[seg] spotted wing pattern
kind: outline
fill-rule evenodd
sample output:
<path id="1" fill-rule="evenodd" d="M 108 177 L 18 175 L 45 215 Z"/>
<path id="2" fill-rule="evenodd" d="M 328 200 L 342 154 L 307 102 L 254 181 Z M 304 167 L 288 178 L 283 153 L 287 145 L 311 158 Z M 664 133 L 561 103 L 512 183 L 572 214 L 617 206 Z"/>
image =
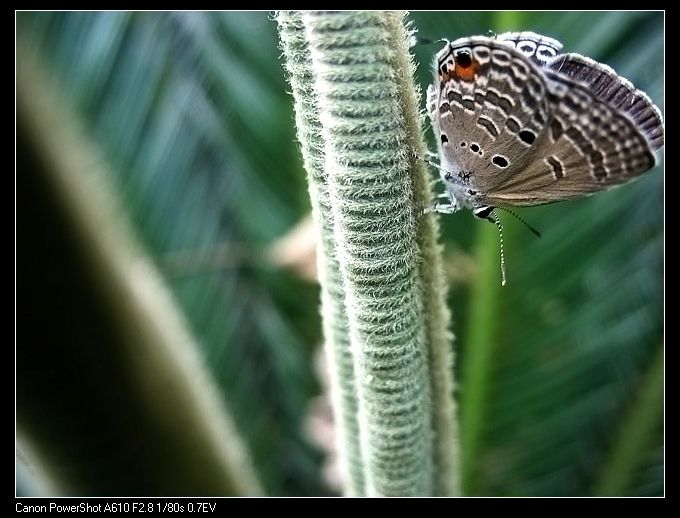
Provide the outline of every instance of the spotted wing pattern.
<path id="1" fill-rule="evenodd" d="M 429 112 L 439 138 L 442 170 L 451 197 L 456 205 L 472 208 L 488 205 L 534 205 L 575 198 L 627 182 L 648 170 L 655 164 L 653 151 L 663 145 L 663 122 L 659 111 L 646 95 L 608 67 L 576 54 L 559 54 L 562 45 L 554 39 L 532 33 L 508 33 L 495 38 L 481 37 L 463 38 L 448 44 L 437 56 L 436 82 L 428 91 Z"/>

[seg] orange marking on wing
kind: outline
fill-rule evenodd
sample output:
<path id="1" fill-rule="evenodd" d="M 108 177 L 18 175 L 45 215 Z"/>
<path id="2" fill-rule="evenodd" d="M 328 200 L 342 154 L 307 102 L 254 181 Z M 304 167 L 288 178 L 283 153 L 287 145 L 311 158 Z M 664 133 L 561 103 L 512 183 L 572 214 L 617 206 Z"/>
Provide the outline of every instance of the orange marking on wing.
<path id="1" fill-rule="evenodd" d="M 458 78 L 464 81 L 473 81 L 477 73 L 479 67 L 479 63 L 474 60 L 467 66 L 463 66 L 458 63 L 455 68 L 454 73 Z"/>

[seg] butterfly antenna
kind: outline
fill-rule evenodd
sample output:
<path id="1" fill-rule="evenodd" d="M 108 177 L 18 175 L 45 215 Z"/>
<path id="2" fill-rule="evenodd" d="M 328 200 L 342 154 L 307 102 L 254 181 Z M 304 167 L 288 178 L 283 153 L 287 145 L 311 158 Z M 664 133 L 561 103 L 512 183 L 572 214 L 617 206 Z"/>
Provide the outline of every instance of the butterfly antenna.
<path id="1" fill-rule="evenodd" d="M 498 216 L 495 211 L 492 211 L 487 219 L 491 222 L 495 224 L 498 229 L 499 233 L 500 245 L 500 261 L 502 282 L 502 286 L 506 286 L 506 274 L 504 256 L 504 250 L 503 229 L 502 225 Z"/>
<path id="2" fill-rule="evenodd" d="M 541 237 L 541 233 L 535 228 L 531 225 L 523 218 L 513 211 L 509 209 L 502 207 L 495 207 L 502 210 L 512 215 L 513 216 L 522 223 L 534 234 L 538 237 L 540 238 Z"/>
<path id="3" fill-rule="evenodd" d="M 449 43 L 449 40 L 448 40 L 444 38 L 435 39 L 424 37 L 417 35 L 419 36 L 415 36 L 416 44 L 423 44 L 425 45 L 439 43 Z"/>

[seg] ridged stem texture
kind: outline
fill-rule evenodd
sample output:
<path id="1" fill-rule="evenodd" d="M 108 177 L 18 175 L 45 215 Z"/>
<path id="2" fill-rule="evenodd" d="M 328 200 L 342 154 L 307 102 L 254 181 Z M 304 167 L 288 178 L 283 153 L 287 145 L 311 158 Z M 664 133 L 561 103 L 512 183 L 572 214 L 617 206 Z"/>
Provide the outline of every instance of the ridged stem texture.
<path id="1" fill-rule="evenodd" d="M 432 197 L 422 162 L 412 156 L 424 152 L 417 91 L 413 83 L 413 65 L 408 49 L 409 33 L 404 24 L 404 13 L 387 12 L 354 12 L 332 13 L 281 13 L 277 16 L 286 62 L 295 101 L 298 133 L 309 178 L 313 210 L 319 232 L 319 260 L 325 340 L 331 352 L 335 413 L 338 425 L 339 451 L 346 478 L 347 495 L 448 495 L 457 493 L 456 462 L 457 437 L 454 417 L 451 339 L 436 220 L 421 213 Z"/>

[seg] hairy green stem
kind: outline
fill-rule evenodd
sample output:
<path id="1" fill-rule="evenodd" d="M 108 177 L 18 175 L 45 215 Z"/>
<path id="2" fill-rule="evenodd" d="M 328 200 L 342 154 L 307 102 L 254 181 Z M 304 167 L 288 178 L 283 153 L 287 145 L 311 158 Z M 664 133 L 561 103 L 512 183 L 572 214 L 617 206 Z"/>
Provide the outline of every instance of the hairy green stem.
<path id="1" fill-rule="evenodd" d="M 346 494 L 350 496 L 361 496 L 365 494 L 363 466 L 359 436 L 358 409 L 354 367 L 343 295 L 343 283 L 337 258 L 333 230 L 333 220 L 327 186 L 327 179 L 324 169 L 324 146 L 321 136 L 317 97 L 314 88 L 314 79 L 304 26 L 300 12 L 289 11 L 276 14 L 285 63 L 294 98 L 297 129 L 305 168 L 307 172 L 313 219 L 316 223 L 318 248 L 317 261 L 321 291 L 321 312 L 323 316 L 323 329 L 330 374 L 334 416 L 336 427 L 336 444 Z"/>
<path id="2" fill-rule="evenodd" d="M 447 285 L 443 269 L 442 248 L 439 244 L 439 227 L 437 218 L 427 216 L 418 219 L 417 241 L 423 258 L 419 265 L 421 280 L 425 291 L 423 299 L 426 339 L 428 354 L 432 401 L 434 408 L 432 417 L 435 442 L 433 463 L 435 467 L 436 495 L 458 495 L 458 434 L 456 426 L 456 415 L 453 397 L 453 353 L 452 346 L 453 336 L 450 331 L 451 315 L 447 305 Z M 410 36 L 399 15 L 391 15 L 388 19 L 390 30 L 395 36 L 395 43 L 400 46 L 394 57 L 396 78 L 403 78 L 398 81 L 400 101 L 409 142 L 418 156 L 424 156 L 426 149 L 422 133 L 423 121 L 419 115 L 419 105 L 420 93 L 411 79 L 415 71 L 407 44 Z M 412 161 L 412 172 L 415 206 L 426 206 L 430 204 L 432 195 L 426 164 L 421 160 Z"/>
<path id="3" fill-rule="evenodd" d="M 431 195 L 422 164 L 412 159 L 412 153 L 424 150 L 416 91 L 412 81 L 413 70 L 402 13 L 353 12 L 349 13 L 305 13 L 301 16 L 310 55 L 285 51 L 296 103 L 298 128 L 310 181 L 320 184 L 310 188 L 314 207 L 325 209 L 314 197 L 325 196 L 330 210 L 317 218 L 322 236 L 320 253 L 336 259 L 342 292 L 322 287 L 334 301 L 324 299 L 323 314 L 327 342 L 337 348 L 336 338 L 328 335 L 329 321 L 338 317 L 330 308 L 344 308 L 354 370 L 352 379 L 357 399 L 358 437 L 349 438 L 346 429 L 339 434 L 355 442 L 351 447 L 362 454 L 364 492 L 368 495 L 416 495 L 453 494 L 456 490 L 455 461 L 456 439 L 452 393 L 452 355 L 450 350 L 449 315 L 444 303 L 446 292 L 436 239 L 439 231 L 432 217 L 421 214 Z M 283 34 L 287 29 L 281 19 L 297 15 L 286 14 L 278 16 Z M 324 160 L 323 174 L 309 168 L 319 167 L 321 155 Z M 304 142 L 311 137 L 321 136 L 323 147 L 315 140 Z M 281 34 L 285 50 L 291 38 Z M 346 383 L 337 365 L 338 383 Z M 339 408 L 336 413 L 344 416 L 348 408 Z M 310 107 L 310 117 L 300 111 Z"/>

